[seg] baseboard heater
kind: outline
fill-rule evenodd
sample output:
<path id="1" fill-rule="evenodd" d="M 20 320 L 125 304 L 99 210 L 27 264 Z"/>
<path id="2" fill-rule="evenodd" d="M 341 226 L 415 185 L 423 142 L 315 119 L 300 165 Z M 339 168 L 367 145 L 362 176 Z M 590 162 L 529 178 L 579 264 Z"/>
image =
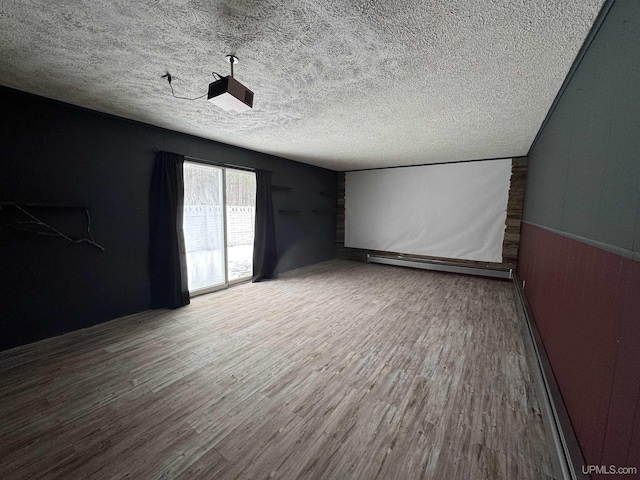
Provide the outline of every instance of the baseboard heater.
<path id="1" fill-rule="evenodd" d="M 419 258 L 401 255 L 393 256 L 389 255 L 367 254 L 367 262 L 415 268 L 438 271 L 471 275 L 508 279 L 513 279 L 513 269 L 502 269 L 488 266 L 486 267 L 476 266 L 450 261 L 443 261 Z"/>
<path id="2" fill-rule="evenodd" d="M 522 323 L 525 348 L 533 379 L 535 383 L 548 441 L 555 451 L 556 455 L 552 456 L 556 473 L 555 477 L 559 480 L 587 480 L 591 478 L 581 470 L 586 463 L 582 455 L 577 439 L 548 358 L 539 332 L 529 305 L 523 290 L 523 285 L 515 273 L 513 283 L 514 295 L 516 302 L 518 315 Z"/>

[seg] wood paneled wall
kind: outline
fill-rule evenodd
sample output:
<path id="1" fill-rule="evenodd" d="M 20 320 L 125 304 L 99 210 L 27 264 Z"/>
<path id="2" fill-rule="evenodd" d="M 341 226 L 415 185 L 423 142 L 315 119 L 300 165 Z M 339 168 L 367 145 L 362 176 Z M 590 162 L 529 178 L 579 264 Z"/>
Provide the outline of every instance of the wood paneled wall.
<path id="1" fill-rule="evenodd" d="M 525 188 L 527 171 L 527 157 L 517 157 L 512 160 L 512 171 L 507 208 L 507 215 L 502 254 L 503 259 L 502 264 L 511 268 L 515 268 L 517 264 L 520 240 L 521 223 L 523 214 Z"/>
<path id="2" fill-rule="evenodd" d="M 527 157 L 517 157 L 512 159 L 512 171 L 507 208 L 507 213 L 501 263 L 461 260 L 455 262 L 462 262 L 476 266 L 486 266 L 516 269 L 520 239 L 520 231 L 523 212 L 527 167 Z M 344 246 L 345 238 L 345 172 L 339 172 L 337 177 L 336 240 L 336 258 L 365 261 L 367 253 L 388 254 L 402 254 L 407 252 L 385 252 L 348 248 Z M 447 260 L 442 258 L 418 255 L 412 255 L 413 257 L 426 259 Z"/>
<path id="3" fill-rule="evenodd" d="M 587 465 L 608 465 L 640 467 L 640 341 L 640 295 L 640 263 L 530 224 L 524 223 L 522 231 L 522 245 L 518 273 L 524 283 L 524 291 L 528 300 L 585 460 Z M 621 478 L 639 478 L 634 475 L 625 476 L 593 474 L 592 479 Z"/>

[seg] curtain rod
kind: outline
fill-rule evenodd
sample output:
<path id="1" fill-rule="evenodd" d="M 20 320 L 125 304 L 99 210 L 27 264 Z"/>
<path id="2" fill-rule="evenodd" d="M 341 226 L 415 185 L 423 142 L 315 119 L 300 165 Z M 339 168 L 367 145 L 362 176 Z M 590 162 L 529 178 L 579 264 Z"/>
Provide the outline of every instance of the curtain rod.
<path id="1" fill-rule="evenodd" d="M 185 160 L 216 166 L 248 171 L 255 172 L 256 168 L 226 163 L 222 163 L 200 158 L 184 155 Z"/>
<path id="2" fill-rule="evenodd" d="M 257 169 L 253 167 L 217 162 L 211 160 L 205 159 L 200 158 L 187 155 L 184 155 L 185 160 L 186 160 L 222 167 L 231 168 L 248 171 L 254 172 L 257 170 L 261 170 L 269 172 L 273 174 L 273 171 L 264 169 Z M 152 152 L 157 153 L 162 150 L 154 148 Z"/>

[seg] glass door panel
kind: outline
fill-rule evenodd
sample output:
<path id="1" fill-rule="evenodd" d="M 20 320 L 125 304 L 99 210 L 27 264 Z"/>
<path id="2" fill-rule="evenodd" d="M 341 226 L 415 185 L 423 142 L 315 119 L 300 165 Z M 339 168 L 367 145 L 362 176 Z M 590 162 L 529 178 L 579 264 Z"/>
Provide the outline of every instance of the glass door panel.
<path id="1" fill-rule="evenodd" d="M 221 168 L 189 162 L 184 162 L 184 219 L 183 228 L 185 240 L 189 289 L 191 293 L 227 284 L 226 271 L 224 217 L 224 172 Z"/>
<path id="2" fill-rule="evenodd" d="M 252 276 L 252 268 L 255 216 L 256 182 L 255 173 L 231 169 L 226 169 L 227 244 L 228 258 L 228 275 L 229 281 L 245 279 Z"/>

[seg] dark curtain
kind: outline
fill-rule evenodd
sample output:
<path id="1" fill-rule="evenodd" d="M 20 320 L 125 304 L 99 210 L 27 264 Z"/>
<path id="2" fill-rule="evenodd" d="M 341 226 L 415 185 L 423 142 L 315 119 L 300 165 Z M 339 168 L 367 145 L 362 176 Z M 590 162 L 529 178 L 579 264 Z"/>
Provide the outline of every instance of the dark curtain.
<path id="1" fill-rule="evenodd" d="M 183 221 L 184 185 L 183 172 L 184 156 L 167 152 L 157 152 L 152 178 L 150 197 L 150 264 L 151 308 L 177 308 L 190 303 L 184 238 L 182 227 Z"/>
<path id="2" fill-rule="evenodd" d="M 273 279 L 277 278 L 277 257 L 274 216 L 271 182 L 271 171 L 256 170 L 256 196 L 255 229 L 253 263 L 253 275 L 252 282 L 257 282 L 266 279 Z"/>

